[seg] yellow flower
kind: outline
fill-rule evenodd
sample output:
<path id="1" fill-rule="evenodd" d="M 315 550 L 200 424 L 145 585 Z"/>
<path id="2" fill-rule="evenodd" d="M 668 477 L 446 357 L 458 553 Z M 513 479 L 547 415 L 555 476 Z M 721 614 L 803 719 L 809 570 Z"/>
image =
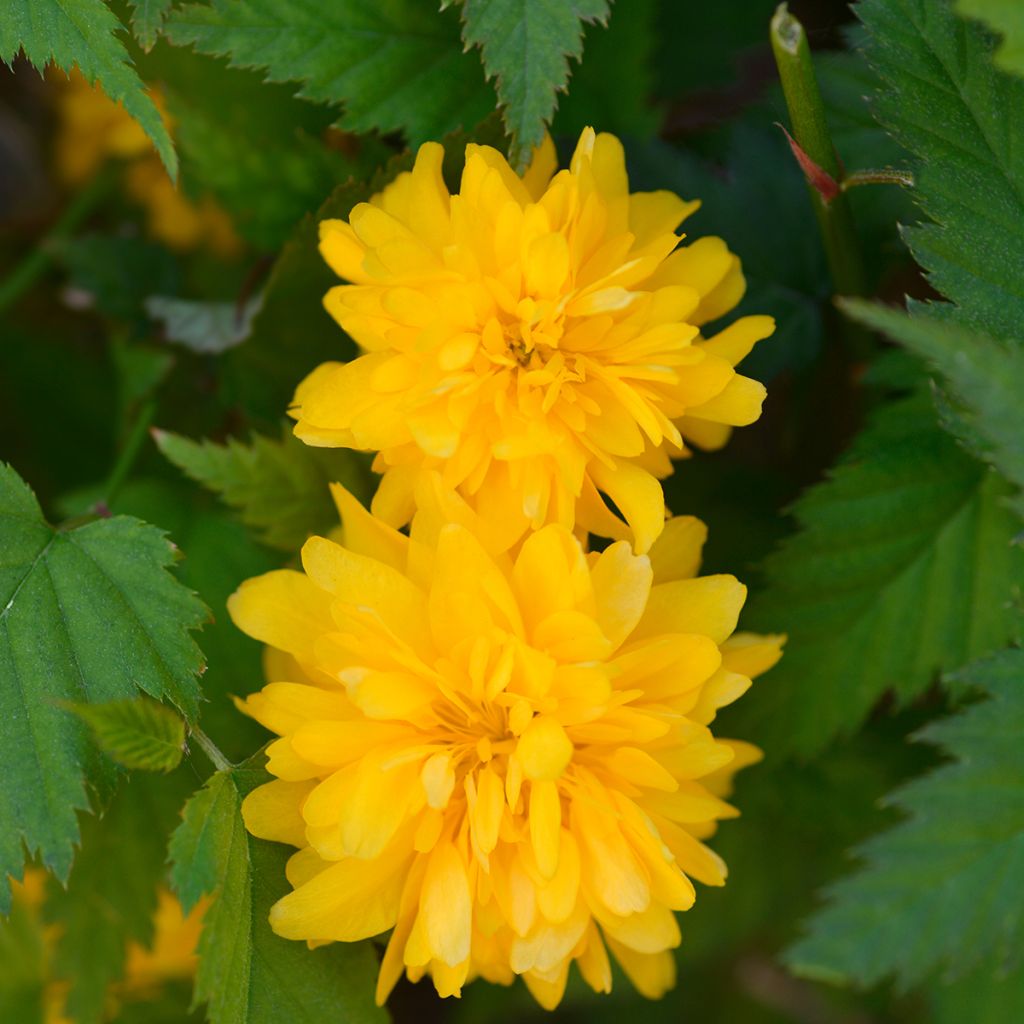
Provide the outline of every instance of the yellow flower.
<path id="1" fill-rule="evenodd" d="M 118 1016 L 118 1009 L 123 1001 L 142 998 L 165 983 L 194 976 L 197 963 L 196 949 L 208 900 L 201 900 L 186 917 L 180 904 L 170 892 L 161 887 L 157 893 L 157 906 L 153 920 L 153 943 L 149 949 L 133 942 L 127 945 L 123 977 L 107 993 L 107 1008 L 102 1020 L 112 1020 Z M 46 872 L 37 868 L 28 868 L 22 882 L 12 881 L 15 914 L 25 914 L 42 929 L 41 907 L 45 901 Z M 46 1024 L 71 1024 L 64 1010 L 68 989 L 67 981 L 53 979 L 47 982 L 43 994 L 43 1019 Z M 41 933 L 42 947 L 48 958 L 57 941 L 59 930 L 56 926 L 47 926 Z"/>
<path id="2" fill-rule="evenodd" d="M 685 454 L 684 437 L 705 448 L 724 445 L 731 425 L 751 424 L 760 413 L 764 387 L 734 371 L 734 365 L 775 327 L 769 316 L 744 317 L 707 341 L 699 329 L 735 307 L 746 287 L 738 260 L 719 238 L 705 237 L 678 249 L 677 225 L 700 205 L 666 191 L 630 194 L 621 144 L 614 136 L 584 130 L 569 169 L 554 174 L 556 156 L 548 138 L 521 179 L 491 147 L 468 145 L 459 194 L 450 197 L 441 172 L 443 150 L 435 142 L 421 146 L 413 168 L 348 218 L 321 223 L 321 252 L 332 269 L 348 282 L 327 292 L 325 308 L 366 353 L 348 364 L 324 363 L 299 386 L 295 399 L 296 434 L 309 444 L 379 451 L 374 467 L 384 475 L 372 511 L 397 528 L 410 520 L 418 477 L 434 469 L 478 511 L 495 540 L 510 546 L 529 529 L 553 522 L 616 539 L 633 538 L 637 551 L 646 551 L 661 529 L 666 513 L 659 479 L 671 473 L 670 457 Z M 611 511 L 602 494 L 617 508 L 625 524 Z"/>
<path id="3" fill-rule="evenodd" d="M 782 638 L 732 635 L 746 589 L 731 576 L 696 577 L 705 527 L 692 517 L 671 520 L 648 556 L 634 554 L 626 541 L 589 554 L 567 528 L 553 523 L 529 535 L 513 552 L 484 549 L 475 513 L 434 476 L 422 478 L 410 536 L 387 526 L 336 485 L 345 543 L 312 537 L 302 549 L 303 572 L 283 569 L 245 582 L 228 603 L 235 624 L 270 647 L 268 685 L 239 706 L 279 736 L 268 748 L 268 769 L 276 778 L 248 796 L 242 810 L 252 834 L 298 847 L 287 868 L 294 891 L 273 906 L 270 921 L 278 935 L 314 943 L 359 940 L 391 931 L 376 992 L 382 1003 L 404 970 L 413 981 L 428 973 L 441 995 L 456 995 L 474 976 L 509 985 L 520 974 L 539 1003 L 551 1008 L 560 1001 L 572 960 L 594 990 L 609 991 L 609 951 L 643 994 L 657 998 L 672 984 L 679 932 L 674 913 L 694 903 L 693 880 L 722 885 L 726 867 L 702 842 L 734 809 L 723 801 L 732 772 L 760 756 L 749 744 L 714 739 L 708 727 L 719 707 L 736 699 L 779 655 Z"/>
<path id="4" fill-rule="evenodd" d="M 93 176 L 108 158 L 127 161 L 124 179 L 127 192 L 145 211 L 149 233 L 172 248 L 184 251 L 206 244 L 218 254 L 229 256 L 237 252 L 241 244 L 226 213 L 208 196 L 192 201 L 170 179 L 141 126 L 127 113 L 122 105 L 111 100 L 98 85 L 90 85 L 76 67 L 61 86 L 58 102 L 60 125 L 55 142 L 55 157 L 59 174 L 68 184 L 78 186 Z M 170 120 L 159 94 L 151 89 L 150 94 L 169 127 Z"/>

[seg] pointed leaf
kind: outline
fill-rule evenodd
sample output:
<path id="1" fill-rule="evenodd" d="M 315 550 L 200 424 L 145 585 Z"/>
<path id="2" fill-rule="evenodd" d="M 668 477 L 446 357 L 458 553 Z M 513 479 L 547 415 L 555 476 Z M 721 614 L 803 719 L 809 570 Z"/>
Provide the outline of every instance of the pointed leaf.
<path id="1" fill-rule="evenodd" d="M 67 72 L 76 64 L 89 83 L 98 81 L 108 96 L 124 105 L 125 110 L 137 120 L 151 138 L 172 179 L 177 173 L 177 161 L 172 142 L 158 110 L 132 65 L 127 51 L 115 33 L 123 29 L 117 18 L 102 0 L 7 0 L 0 23 L 0 60 L 10 63 L 21 48 L 36 68 L 42 71 L 51 60 Z"/>
<path id="2" fill-rule="evenodd" d="M 65 705 L 89 725 L 96 743 L 104 753 L 129 770 L 138 770 L 166 772 L 180 764 L 184 749 L 185 733 L 184 722 L 174 711 L 150 699 L 142 697 L 90 705 L 71 702 Z"/>
<path id="3" fill-rule="evenodd" d="M 85 780 L 109 782 L 110 768 L 90 741 L 86 724 L 58 707 L 57 701 L 97 703 L 136 696 L 140 690 L 157 699 L 168 699 L 191 721 L 197 714 L 200 692 L 196 676 L 202 666 L 202 655 L 189 633 L 207 617 L 203 604 L 167 572 L 175 551 L 162 532 L 140 521 L 120 516 L 57 531 L 46 523 L 32 492 L 10 467 L 0 464 L 0 777 L 0 873 L 21 877 L 24 844 L 63 880 L 67 877 L 78 835 L 77 810 L 87 810 Z M 1 887 L 0 908 L 10 906 L 7 886 Z"/>

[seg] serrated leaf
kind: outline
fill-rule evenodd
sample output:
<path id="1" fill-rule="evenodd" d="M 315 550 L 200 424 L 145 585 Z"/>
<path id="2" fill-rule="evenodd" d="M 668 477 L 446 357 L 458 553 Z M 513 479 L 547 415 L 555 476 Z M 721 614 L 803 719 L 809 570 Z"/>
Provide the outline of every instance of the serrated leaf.
<path id="1" fill-rule="evenodd" d="M 62 880 L 67 877 L 78 835 L 76 811 L 88 809 L 84 782 L 108 779 L 110 771 L 91 742 L 86 725 L 57 706 L 57 700 L 96 703 L 136 696 L 140 690 L 155 698 L 169 700 L 193 721 L 201 698 L 197 678 L 204 659 L 190 634 L 208 615 L 202 603 L 166 571 L 175 553 L 162 531 L 129 517 L 113 517 L 57 531 L 47 524 L 32 492 L 10 467 L 0 464 L 0 773 L 6 782 L 0 789 L 0 874 L 21 877 L 25 846 Z M 0 889 L 0 910 L 9 907 L 8 887 Z"/>
<path id="2" fill-rule="evenodd" d="M 10 63 L 21 48 L 36 68 L 42 71 L 51 60 L 69 73 L 75 64 L 90 83 L 98 82 L 110 98 L 123 104 L 126 111 L 139 122 L 151 139 L 172 178 L 177 174 L 177 161 L 172 142 L 157 108 L 131 63 L 128 53 L 116 34 L 123 26 L 102 0 L 7 0 L 0 23 L 0 60 Z"/>
<path id="3" fill-rule="evenodd" d="M 143 49 L 149 51 L 155 44 L 166 16 L 176 0 L 129 0 L 132 10 L 132 27 L 135 35 Z"/>
<path id="4" fill-rule="evenodd" d="M 163 772 L 170 771 L 180 763 L 184 751 L 185 735 L 184 721 L 174 711 L 150 699 L 142 697 L 95 704 L 68 703 L 64 706 L 88 724 L 96 743 L 107 756 L 127 769 Z"/>
<path id="5" fill-rule="evenodd" d="M 858 872 L 831 887 L 828 904 L 811 919 L 809 934 L 789 950 L 786 959 L 796 971 L 813 976 L 838 976 L 870 985 L 893 973 L 905 987 L 941 970 L 948 978 L 962 976 L 980 964 L 990 971 L 1006 971 L 1020 965 L 1024 939 L 1024 799 L 1024 651 L 1008 650 L 965 669 L 962 676 L 988 698 L 919 731 L 917 738 L 941 746 L 953 761 L 897 790 L 888 801 L 909 815 L 903 823 L 863 844 L 856 853 L 865 863 Z"/>
<path id="6" fill-rule="evenodd" d="M 494 79 L 505 125 L 512 140 L 510 157 L 514 165 L 525 165 L 534 147 L 540 143 L 557 106 L 557 93 L 565 90 L 570 76 L 570 59 L 579 61 L 582 55 L 583 30 L 586 23 L 606 22 L 609 12 L 609 0 L 463 0 L 463 38 L 467 47 L 479 47 L 487 76 Z"/>
<path id="7" fill-rule="evenodd" d="M 346 451 L 314 448 L 302 444 L 285 428 L 279 441 L 255 434 L 249 445 L 232 438 L 222 445 L 209 441 L 196 442 L 179 435 L 160 431 L 154 435 L 161 452 L 187 475 L 219 495 L 226 504 L 240 511 L 242 521 L 255 530 L 264 543 L 294 553 L 311 534 L 325 534 L 338 525 L 338 513 L 332 501 L 329 484 L 337 481 L 364 498 L 368 491 L 367 473 L 357 457 Z"/>
<path id="8" fill-rule="evenodd" d="M 1024 8 L 1018 0 L 956 0 L 955 10 L 963 16 L 980 20 L 1003 37 L 1001 43 L 996 47 L 993 58 L 996 65 L 1006 71 L 1024 76 Z"/>
<path id="9" fill-rule="evenodd" d="M 215 895 L 213 905 L 206 911 L 199 949 L 200 963 L 196 980 L 195 999 L 207 1002 L 210 1024 L 278 1024 L 285 1020 L 299 1024 L 357 1024 L 387 1021 L 386 1013 L 372 1002 L 377 961 L 369 944 L 334 944 L 311 951 L 304 944 L 275 937 L 267 920 L 270 907 L 283 893 L 286 850 L 282 846 L 254 839 L 245 831 L 240 812 L 242 797 L 269 778 L 264 771 L 239 769 L 219 772 L 185 806 L 182 822 L 171 839 L 172 883 L 186 909 L 204 895 Z"/>
<path id="10" fill-rule="evenodd" d="M 825 481 L 809 489 L 791 510 L 800 528 L 765 563 L 765 584 L 752 598 L 748 622 L 758 629 L 770 624 L 789 633 L 786 658 L 735 710 L 729 725 L 777 755 L 816 753 L 834 736 L 855 730 L 882 696 L 891 690 L 901 702 L 923 693 L 942 672 L 1011 643 L 1024 631 L 1021 584 L 1024 574 L 1024 551 L 1013 544 L 1020 522 L 1006 506 L 1008 487 L 992 472 L 969 457 L 936 423 L 928 394 L 920 392 L 885 405 Z"/>
<path id="11" fill-rule="evenodd" d="M 912 309 L 917 315 L 909 316 L 899 311 L 862 301 L 846 300 L 841 306 L 847 314 L 871 328 L 887 335 L 935 367 L 949 383 L 956 398 L 966 407 L 969 427 L 982 438 L 985 453 L 1002 475 L 1019 489 L 1024 489 L 1024 411 L 1020 399 L 1020 386 L 1024 378 L 1024 348 L 1006 345 L 986 334 L 960 327 L 946 320 L 927 315 L 931 307 L 916 303 Z"/>
<path id="12" fill-rule="evenodd" d="M 934 288 L 955 303 L 963 320 L 1002 339 L 1024 338 L 1024 277 L 1018 269 L 1024 264 L 1024 82 L 994 69 L 991 60 L 992 38 L 977 25 L 956 17 L 948 4 L 929 0 L 864 0 L 856 9 L 872 37 L 868 55 L 885 83 L 875 100 L 876 114 L 897 140 L 917 157 L 915 197 L 932 222 L 905 229 L 904 236 L 918 262 L 924 267 Z"/>
<path id="13" fill-rule="evenodd" d="M 128 943 L 147 947 L 152 943 L 158 887 L 163 883 L 165 850 L 182 799 L 188 791 L 189 776 L 184 772 L 169 777 L 137 776 L 125 781 L 101 816 L 82 819 L 82 846 L 75 860 L 66 888 L 52 884 L 45 907 L 47 922 L 56 926 L 57 938 L 51 968 L 51 978 L 69 983 L 65 1012 L 78 1024 L 100 1024 L 109 1008 L 109 986 L 123 977 Z"/>
<path id="14" fill-rule="evenodd" d="M 265 69 L 270 81 L 303 83 L 299 95 L 310 100 L 344 105 L 337 127 L 350 132 L 404 131 L 412 144 L 439 137 L 455 128 L 477 124 L 494 105 L 476 56 L 462 51 L 457 14 L 414 0 L 338 0 L 329 4 L 283 0 L 214 0 L 209 6 L 192 4 L 170 14 L 165 33 L 177 45 L 194 44 L 199 52 L 228 57 L 233 66 Z"/>

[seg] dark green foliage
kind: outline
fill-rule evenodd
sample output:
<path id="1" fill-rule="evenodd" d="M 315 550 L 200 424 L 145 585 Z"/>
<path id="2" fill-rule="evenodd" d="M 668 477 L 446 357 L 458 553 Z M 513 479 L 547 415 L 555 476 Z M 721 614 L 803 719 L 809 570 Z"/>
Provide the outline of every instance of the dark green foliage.
<path id="1" fill-rule="evenodd" d="M 265 68 L 270 81 L 302 83 L 301 95 L 315 101 L 344 105 L 337 127 L 347 131 L 405 131 L 412 144 L 440 136 L 457 127 L 471 127 L 486 115 L 494 101 L 483 86 L 483 73 L 476 55 L 463 53 L 458 41 L 459 23 L 454 9 L 439 15 L 435 9 L 412 0 L 345 0 L 327 5 L 296 4 L 283 0 L 217 0 L 209 6 L 195 4 L 175 10 L 167 20 L 167 35 L 178 45 L 194 44 L 200 52 L 229 56 L 233 66 Z"/>
<path id="2" fill-rule="evenodd" d="M 167 838 L 174 826 L 177 804 L 190 786 L 189 776 L 180 772 L 166 779 L 142 775 L 122 784 L 102 816 L 82 818 L 82 845 L 65 888 L 52 883 L 44 910 L 47 920 L 59 930 L 53 965 L 54 975 L 69 983 L 66 1010 L 78 1023 L 89 1024 L 105 1020 L 107 986 L 123 977 L 127 944 L 133 942 L 146 947 L 151 946 L 158 889 L 166 872 L 163 861 Z"/>
<path id="3" fill-rule="evenodd" d="M 810 920 L 810 933 L 786 954 L 794 969 L 815 976 L 841 976 L 870 985 L 893 972 L 904 985 L 917 982 L 932 971 L 958 978 L 983 963 L 990 974 L 1019 967 L 1024 914 L 1019 895 L 1024 875 L 1024 754 L 1024 651 L 1010 650 L 964 669 L 961 682 L 976 688 L 985 698 L 957 715 L 934 722 L 918 732 L 917 738 L 940 746 L 952 761 L 895 791 L 887 801 L 907 814 L 907 821 L 859 846 L 856 854 L 865 862 L 858 872 L 831 887 L 828 905 Z"/>
<path id="4" fill-rule="evenodd" d="M 994 69 L 991 64 L 992 39 L 975 24 L 956 18 L 947 3 L 930 0 L 864 0 L 856 11 L 872 35 L 868 54 L 886 84 L 874 100 L 874 110 L 900 143 L 915 155 L 916 200 L 933 222 L 907 229 L 903 234 L 917 261 L 928 271 L 930 284 L 958 307 L 964 320 L 1001 338 L 1024 337 L 1024 281 L 1018 270 L 1024 258 L 1024 105 L 1024 82 Z"/>
<path id="5" fill-rule="evenodd" d="M 941 670 L 997 649 L 1020 636 L 1024 627 L 1019 581 L 1024 577 L 1024 553 L 1011 545 L 1020 523 L 1006 507 L 1007 485 L 964 453 L 935 423 L 927 394 L 905 397 L 882 409 L 825 481 L 808 491 L 791 510 L 800 527 L 765 564 L 766 586 L 754 594 L 747 621 L 761 628 L 784 628 L 790 637 L 785 659 L 736 711 L 744 733 L 753 735 L 775 754 L 819 752 L 834 735 L 856 729 L 882 695 L 892 688 L 903 701 L 925 692 Z"/>

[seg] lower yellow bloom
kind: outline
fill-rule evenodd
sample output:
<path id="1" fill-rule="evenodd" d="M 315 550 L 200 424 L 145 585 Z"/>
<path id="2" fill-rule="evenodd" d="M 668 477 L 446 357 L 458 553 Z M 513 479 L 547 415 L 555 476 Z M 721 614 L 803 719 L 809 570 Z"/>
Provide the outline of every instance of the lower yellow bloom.
<path id="1" fill-rule="evenodd" d="M 404 971 L 414 981 L 428 973 L 441 995 L 455 995 L 476 975 L 506 985 L 519 974 L 543 1007 L 559 1004 L 572 961 L 595 991 L 610 990 L 610 951 L 642 994 L 657 998 L 672 985 L 679 930 L 674 913 L 694 902 L 692 879 L 722 885 L 725 866 L 702 842 L 734 809 L 724 800 L 732 773 L 760 756 L 749 744 L 714 739 L 708 727 L 719 707 L 739 697 L 779 656 L 782 638 L 733 634 L 746 589 L 731 576 L 696 577 L 705 528 L 690 516 L 671 520 L 649 555 L 636 555 L 625 540 L 589 554 L 563 525 L 546 525 L 511 551 L 483 548 L 474 512 L 432 476 L 420 486 L 410 537 L 373 518 L 340 486 L 334 490 L 343 519 L 344 545 L 315 536 L 302 549 L 303 572 L 282 569 L 246 582 L 230 600 L 230 614 L 241 628 L 274 649 L 267 661 L 273 681 L 240 706 L 280 737 L 267 748 L 272 781 L 249 795 L 242 811 L 252 834 L 298 847 L 287 868 L 294 891 L 274 905 L 270 924 L 279 935 L 312 943 L 359 940 L 391 931 L 376 990 L 381 1003 Z"/>
<path id="2" fill-rule="evenodd" d="M 93 176 L 108 158 L 128 161 L 124 179 L 128 194 L 144 209 L 150 234 L 171 248 L 184 251 L 207 245 L 218 254 L 227 256 L 237 252 L 241 243 L 227 215 L 209 195 L 195 201 L 189 198 L 171 181 L 145 132 L 120 104 L 110 99 L 98 85 L 90 85 L 75 67 L 59 94 L 60 127 L 55 142 L 55 158 L 59 174 L 70 185 L 80 185 Z M 168 123 L 169 119 L 158 93 L 151 92 L 153 98 Z"/>

